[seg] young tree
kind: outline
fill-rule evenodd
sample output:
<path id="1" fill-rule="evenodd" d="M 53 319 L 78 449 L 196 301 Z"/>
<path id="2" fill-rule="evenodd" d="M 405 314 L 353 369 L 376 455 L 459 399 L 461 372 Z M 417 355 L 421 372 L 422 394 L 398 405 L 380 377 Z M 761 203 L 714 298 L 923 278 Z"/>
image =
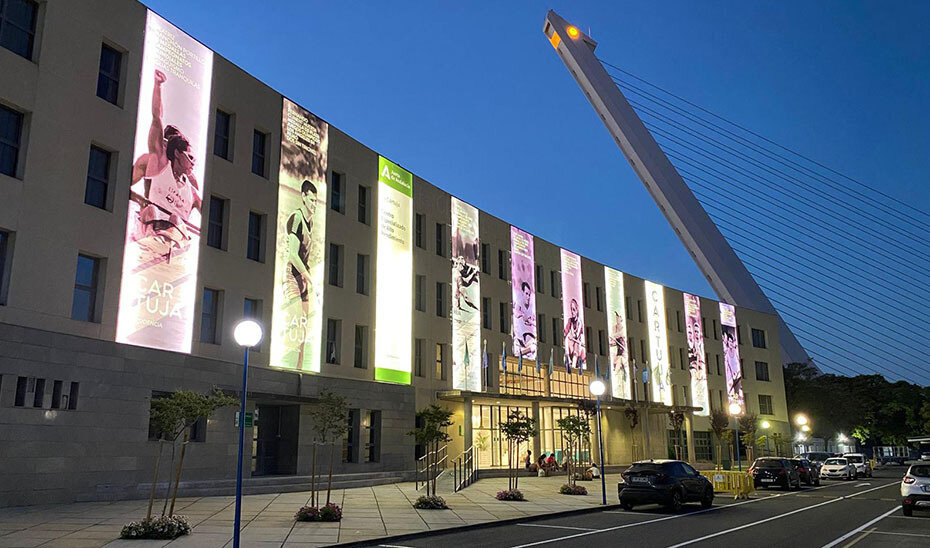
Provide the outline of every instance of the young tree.
<path id="1" fill-rule="evenodd" d="M 536 423 L 535 419 L 526 416 L 518 410 L 509 412 L 506 421 L 500 424 L 500 428 L 502 435 L 508 440 L 508 481 L 509 489 L 513 490 L 517 489 L 518 481 L 517 474 L 512 463 L 520 457 L 515 454 L 521 443 L 524 443 L 537 434 Z"/>
<path id="2" fill-rule="evenodd" d="M 775 456 L 780 456 L 781 452 L 781 446 L 783 442 L 783 435 L 779 432 L 774 432 L 771 436 L 772 441 L 774 446 Z"/>
<path id="3" fill-rule="evenodd" d="M 574 475 L 575 471 L 575 462 L 574 455 L 579 448 L 583 440 L 590 437 L 592 431 L 587 417 L 578 415 L 568 415 L 557 420 L 557 424 L 561 430 L 567 445 L 568 453 L 566 460 L 566 470 L 569 484 L 573 485 L 576 483 Z"/>
<path id="4" fill-rule="evenodd" d="M 451 442 L 451 437 L 446 433 L 446 429 L 454 423 L 450 420 L 453 412 L 434 403 L 417 412 L 417 417 L 421 422 L 423 426 L 409 432 L 407 434 L 413 436 L 418 444 L 424 447 L 426 452 L 427 476 L 427 495 L 436 495 L 436 488 L 438 472 L 438 453 L 441 443 Z"/>
<path id="5" fill-rule="evenodd" d="M 630 423 L 631 434 L 630 438 L 631 442 L 631 460 L 634 461 L 636 460 L 635 448 L 636 446 L 634 432 L 635 428 L 639 422 L 639 415 L 637 410 L 632 407 L 625 408 L 624 414 L 626 418 Z"/>
<path id="6" fill-rule="evenodd" d="M 717 468 L 721 468 L 721 455 L 722 449 L 721 442 L 724 441 L 726 434 L 730 432 L 729 427 L 729 415 L 721 409 L 713 409 L 710 414 L 710 424 L 711 428 L 714 433 L 717 440 L 717 460 L 716 464 Z"/>
<path id="7" fill-rule="evenodd" d="M 668 414 L 670 424 L 675 435 L 675 444 L 674 448 L 675 454 L 675 458 L 679 460 L 682 458 L 681 451 L 681 447 L 682 433 L 684 421 L 684 414 L 680 412 L 670 411 Z"/>
<path id="8" fill-rule="evenodd" d="M 349 410 L 345 396 L 336 394 L 324 389 L 320 392 L 319 401 L 311 414 L 313 418 L 313 428 L 316 440 L 323 445 L 331 444 L 327 489 L 326 504 L 330 503 L 332 484 L 332 479 L 336 447 L 336 443 L 341 440 L 349 428 L 348 422 Z M 311 481 L 315 483 L 315 447 L 313 448 Z M 320 500 L 314 500 L 317 505 Z"/>
<path id="9" fill-rule="evenodd" d="M 754 460 L 754 456 L 756 440 L 756 436 L 758 428 L 758 417 L 756 413 L 748 412 L 738 418 L 741 441 L 746 447 L 747 452 L 746 457 L 750 463 Z"/>

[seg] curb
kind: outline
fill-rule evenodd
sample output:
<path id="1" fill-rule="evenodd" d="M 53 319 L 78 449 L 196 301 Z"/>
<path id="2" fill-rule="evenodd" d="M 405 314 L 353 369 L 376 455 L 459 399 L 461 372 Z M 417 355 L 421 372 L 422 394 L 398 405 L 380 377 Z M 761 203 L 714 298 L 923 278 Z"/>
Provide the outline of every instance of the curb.
<path id="1" fill-rule="evenodd" d="M 420 532 L 374 538 L 366 540 L 339 543 L 332 545 L 342 548 L 351 548 L 375 545 L 422 538 L 441 534 L 461 532 L 531 521 L 537 521 L 554 517 L 562 517 L 592 513 L 621 508 L 619 503 L 599 505 L 588 508 L 582 508 L 560 512 L 531 515 L 515 518 L 471 524 L 459 526 L 428 530 Z"/>

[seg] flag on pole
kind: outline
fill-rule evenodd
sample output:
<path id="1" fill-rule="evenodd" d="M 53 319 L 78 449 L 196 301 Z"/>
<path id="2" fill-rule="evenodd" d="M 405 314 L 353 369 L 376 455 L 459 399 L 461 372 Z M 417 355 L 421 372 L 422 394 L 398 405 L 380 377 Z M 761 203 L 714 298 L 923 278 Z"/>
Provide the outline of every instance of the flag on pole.
<path id="1" fill-rule="evenodd" d="M 507 370 L 506 357 L 506 344 L 507 343 L 503 342 L 502 343 L 501 365 L 503 372 L 507 373 L 506 372 Z"/>
<path id="2" fill-rule="evenodd" d="M 568 353 L 567 352 L 563 352 L 563 359 L 567 374 L 571 375 L 571 365 Z"/>
<path id="3" fill-rule="evenodd" d="M 484 340 L 482 363 L 483 368 L 488 368 L 489 364 L 489 359 L 487 351 L 487 340 Z"/>
<path id="4" fill-rule="evenodd" d="M 595 378 L 600 377 L 599 370 L 598 356 L 595 354 L 594 366 L 595 370 Z M 466 347 L 466 357 L 467 355 L 467 345 Z"/>
<path id="5" fill-rule="evenodd" d="M 548 373 L 551 377 L 552 376 L 554 372 L 554 349 L 550 348 L 550 356 L 548 366 Z"/>
<path id="6" fill-rule="evenodd" d="M 536 361 L 536 370 L 537 374 L 541 374 L 541 357 L 537 352 Z"/>
<path id="7" fill-rule="evenodd" d="M 467 370 L 470 364 L 470 359 L 469 354 L 468 343 L 466 340 L 465 345 L 463 361 L 464 368 Z"/>
<path id="8" fill-rule="evenodd" d="M 521 352 L 518 357 L 518 372 L 522 372 L 523 366 L 523 356 L 522 352 Z"/>

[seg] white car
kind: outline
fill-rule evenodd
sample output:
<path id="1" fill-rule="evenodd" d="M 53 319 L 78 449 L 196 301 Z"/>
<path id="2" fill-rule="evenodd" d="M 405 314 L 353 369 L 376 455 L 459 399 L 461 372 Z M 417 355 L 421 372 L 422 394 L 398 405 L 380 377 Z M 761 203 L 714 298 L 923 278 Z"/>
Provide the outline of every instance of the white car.
<path id="1" fill-rule="evenodd" d="M 930 464 L 915 464 L 910 466 L 901 483 L 902 506 L 902 510 L 905 516 L 911 516 L 913 508 L 925 508 L 930 507 Z"/>
<path id="2" fill-rule="evenodd" d="M 854 465 L 859 476 L 872 477 L 872 468 L 869 459 L 863 453 L 845 453 L 842 457 Z"/>
<path id="3" fill-rule="evenodd" d="M 842 479 L 853 480 L 858 478 L 856 466 L 844 457 L 836 457 L 827 459 L 821 467 L 820 474 L 820 479 Z"/>

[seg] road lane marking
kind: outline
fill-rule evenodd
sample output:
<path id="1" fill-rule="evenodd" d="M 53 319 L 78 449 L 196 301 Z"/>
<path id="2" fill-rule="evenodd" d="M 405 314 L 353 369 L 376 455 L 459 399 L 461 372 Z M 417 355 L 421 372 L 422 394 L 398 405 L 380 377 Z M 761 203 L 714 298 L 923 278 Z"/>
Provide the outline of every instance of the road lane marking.
<path id="1" fill-rule="evenodd" d="M 734 532 L 793 515 L 808 510 L 834 503 L 862 494 L 894 485 L 899 482 L 891 483 L 849 495 L 829 500 L 812 505 L 803 507 L 792 511 L 767 518 L 700 537 L 669 546 L 668 548 L 678 548 Z"/>
<path id="2" fill-rule="evenodd" d="M 926 534 L 908 533 L 899 532 L 879 531 L 873 529 L 871 532 L 875 534 L 897 535 L 904 536 L 909 536 L 930 538 L 930 535 Z"/>
<path id="3" fill-rule="evenodd" d="M 564 529 L 584 531 L 599 531 L 598 529 L 592 528 L 576 527 L 570 526 L 550 525 L 544 524 L 522 523 L 515 524 L 519 526 L 530 527 L 538 527 L 551 528 Z"/>
<path id="4" fill-rule="evenodd" d="M 887 517 L 893 513 L 899 511 L 899 506 L 895 506 L 895 507 L 875 518 L 855 529 L 847 533 L 822 547 L 823 548 L 831 548 L 851 537 L 857 534 L 868 527 Z"/>
<path id="5" fill-rule="evenodd" d="M 875 527 L 871 529 L 867 530 L 853 540 L 842 547 L 843 548 L 849 548 L 866 538 L 870 534 L 875 531 Z"/>

